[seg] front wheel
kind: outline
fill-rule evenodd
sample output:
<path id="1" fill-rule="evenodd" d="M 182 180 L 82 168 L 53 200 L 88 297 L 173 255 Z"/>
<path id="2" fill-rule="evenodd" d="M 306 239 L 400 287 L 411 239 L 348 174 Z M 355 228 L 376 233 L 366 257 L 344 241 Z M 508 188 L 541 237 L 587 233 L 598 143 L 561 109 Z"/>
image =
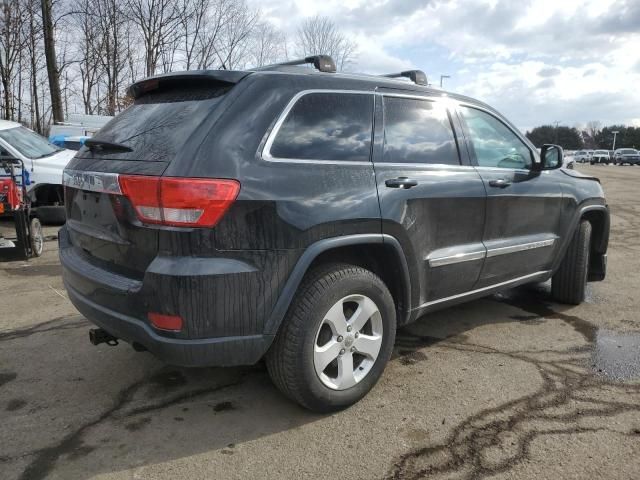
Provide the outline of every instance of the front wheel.
<path id="1" fill-rule="evenodd" d="M 588 272 L 591 235 L 592 228 L 591 225 L 587 220 L 582 220 L 575 232 L 560 266 L 552 278 L 552 296 L 559 302 L 569 304 L 577 305 L 584 302 Z"/>
<path id="2" fill-rule="evenodd" d="M 345 408 L 357 402 L 368 393 L 380 377 L 391 355 L 395 339 L 396 321 L 394 301 L 384 282 L 372 272 L 361 267 L 347 264 L 331 264 L 314 270 L 307 275 L 296 296 L 273 344 L 266 357 L 268 371 L 275 385 L 287 396 L 308 409 L 319 412 L 329 412 Z"/>

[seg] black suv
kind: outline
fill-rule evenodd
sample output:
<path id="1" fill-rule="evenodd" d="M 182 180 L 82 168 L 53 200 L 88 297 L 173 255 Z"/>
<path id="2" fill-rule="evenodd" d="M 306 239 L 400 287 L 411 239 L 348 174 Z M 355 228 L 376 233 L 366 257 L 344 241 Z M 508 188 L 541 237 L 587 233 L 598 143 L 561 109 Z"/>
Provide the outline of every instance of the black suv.
<path id="1" fill-rule="evenodd" d="M 599 181 L 562 167 L 562 149 L 547 144 L 540 153 L 507 119 L 482 102 L 429 87 L 419 70 L 398 74 L 413 80 L 333 73 L 330 57 L 313 57 L 316 67 L 276 66 L 256 71 L 200 71 L 168 74 L 142 80 L 128 90 L 135 102 L 99 131 L 78 153 L 64 172 L 67 220 L 58 237 L 65 285 L 76 308 L 100 328 L 90 331 L 93 344 L 121 339 L 172 364 L 186 366 L 224 366 L 253 364 L 265 357 L 269 374 L 281 391 L 307 408 L 323 412 L 343 408 L 361 399 L 376 383 L 391 355 L 396 329 L 431 311 L 522 284 L 552 279 L 552 292 L 557 301 L 576 304 L 583 300 L 586 282 L 604 279 L 610 217 Z"/>

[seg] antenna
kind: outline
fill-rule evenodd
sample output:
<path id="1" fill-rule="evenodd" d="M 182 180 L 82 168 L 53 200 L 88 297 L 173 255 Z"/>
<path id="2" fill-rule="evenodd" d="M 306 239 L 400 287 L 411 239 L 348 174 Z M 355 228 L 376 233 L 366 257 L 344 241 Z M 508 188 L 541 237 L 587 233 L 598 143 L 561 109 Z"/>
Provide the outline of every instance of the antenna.
<path id="1" fill-rule="evenodd" d="M 423 85 L 427 86 L 428 82 L 426 74 L 420 70 L 408 70 L 403 72 L 387 74 L 382 77 L 397 78 L 402 77 L 409 78 L 413 82 L 418 85 Z"/>
<path id="2" fill-rule="evenodd" d="M 313 64 L 316 69 L 322 72 L 335 73 L 337 69 L 334 60 L 329 55 L 316 55 L 314 56 L 309 56 L 302 59 L 293 60 L 261 67 L 255 70 L 264 70 L 279 66 L 288 66 L 308 64 Z"/>

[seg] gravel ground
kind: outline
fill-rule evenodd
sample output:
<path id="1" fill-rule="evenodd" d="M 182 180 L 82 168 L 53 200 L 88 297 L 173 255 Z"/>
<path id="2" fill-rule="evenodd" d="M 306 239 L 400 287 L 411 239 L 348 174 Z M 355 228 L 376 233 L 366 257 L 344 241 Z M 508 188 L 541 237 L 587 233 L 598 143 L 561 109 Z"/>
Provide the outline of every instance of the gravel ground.
<path id="1" fill-rule="evenodd" d="M 334 415 L 313 415 L 282 397 L 271 384 L 263 366 L 221 369 L 184 369 L 167 366 L 146 353 L 135 353 L 128 345 L 91 347 L 87 337 L 89 325 L 72 307 L 61 283 L 54 228 L 48 227 L 44 256 L 30 261 L 0 262 L 0 475 L 3 479 L 76 478 L 232 479 L 263 478 L 457 478 L 640 479 L 640 323 L 637 293 L 640 289 L 640 246 L 639 167 L 577 166 L 602 178 L 613 214 L 607 281 L 591 284 L 587 303 L 571 308 L 550 302 L 547 285 L 518 289 L 429 315 L 399 333 L 394 357 L 375 389 L 358 405 Z"/>

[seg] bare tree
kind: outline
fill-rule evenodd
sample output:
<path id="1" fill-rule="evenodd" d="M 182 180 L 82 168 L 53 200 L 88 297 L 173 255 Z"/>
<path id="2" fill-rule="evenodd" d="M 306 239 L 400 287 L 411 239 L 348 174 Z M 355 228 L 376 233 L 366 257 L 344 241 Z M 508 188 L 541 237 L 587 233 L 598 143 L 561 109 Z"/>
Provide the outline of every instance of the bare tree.
<path id="1" fill-rule="evenodd" d="M 19 0 L 12 0 L 4 4 L 4 8 L 1 9 L 2 15 L 2 20 L 0 23 L 0 80 L 2 84 L 3 96 L 2 95 L 3 107 L 3 114 L 6 119 L 15 119 L 15 114 L 14 105 L 13 84 L 16 74 L 17 67 L 20 61 L 21 53 L 25 40 L 23 34 L 23 30 L 25 22 L 25 18 L 23 6 Z"/>
<path id="2" fill-rule="evenodd" d="M 326 54 L 331 56 L 336 63 L 338 70 L 345 70 L 355 60 L 356 52 L 356 43 L 350 39 L 338 29 L 337 25 L 329 18 L 316 15 L 303 23 L 297 32 L 296 44 L 297 52 L 300 56 L 306 56 L 320 54 Z"/>
<path id="3" fill-rule="evenodd" d="M 219 66 L 223 69 L 232 69 L 243 67 L 248 57 L 248 52 L 251 36 L 258 21 L 258 11 L 250 9 L 244 1 L 237 1 L 233 2 L 227 2 L 227 8 L 225 14 L 226 18 L 222 25 L 219 37 L 219 41 L 215 43 L 215 52 L 219 62 Z"/>
<path id="4" fill-rule="evenodd" d="M 140 29 L 144 43 L 146 75 L 150 76 L 156 73 L 158 64 L 162 54 L 179 28 L 181 15 L 180 4 L 172 0 L 128 0 L 127 5 L 132 20 Z"/>
<path id="5" fill-rule="evenodd" d="M 193 38 L 194 49 L 193 51 L 194 59 L 190 62 L 195 62 L 198 69 L 211 68 L 217 62 L 216 51 L 216 46 L 220 41 L 223 27 L 228 20 L 233 0 L 203 0 L 206 5 L 201 6 L 205 9 L 203 26 Z"/>
<path id="6" fill-rule="evenodd" d="M 127 49 L 129 44 L 126 40 L 129 33 L 129 22 L 122 4 L 119 0 L 93 0 L 96 12 L 99 19 L 99 29 L 101 41 L 101 54 L 97 57 L 100 59 L 106 90 L 105 99 L 107 115 L 114 115 L 118 110 L 119 98 L 123 80 L 123 72 L 127 65 Z"/>
<path id="7" fill-rule="evenodd" d="M 595 138 L 597 134 L 601 131 L 601 122 L 597 121 L 591 121 L 587 122 L 587 131 L 588 135 L 592 138 Z"/>
<path id="8" fill-rule="evenodd" d="M 59 122 L 63 121 L 63 108 L 61 91 L 60 86 L 60 72 L 57 65 L 52 8 L 52 0 L 41 0 L 42 18 L 42 23 L 44 35 L 44 48 L 49 84 L 49 90 L 51 102 L 51 109 L 54 122 Z"/>
<path id="9" fill-rule="evenodd" d="M 287 58 L 286 43 L 286 39 L 283 33 L 278 30 L 271 24 L 267 22 L 260 22 L 256 24 L 253 34 L 252 33 L 250 52 L 248 60 L 252 66 L 257 67 L 272 64 Z"/>

